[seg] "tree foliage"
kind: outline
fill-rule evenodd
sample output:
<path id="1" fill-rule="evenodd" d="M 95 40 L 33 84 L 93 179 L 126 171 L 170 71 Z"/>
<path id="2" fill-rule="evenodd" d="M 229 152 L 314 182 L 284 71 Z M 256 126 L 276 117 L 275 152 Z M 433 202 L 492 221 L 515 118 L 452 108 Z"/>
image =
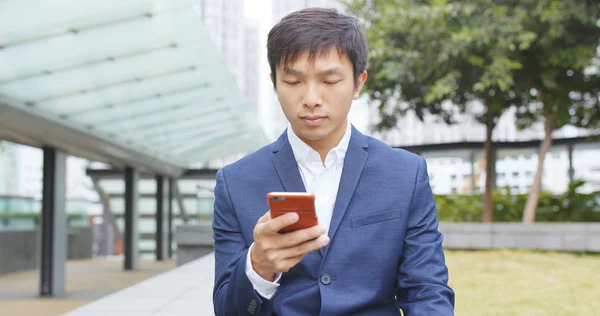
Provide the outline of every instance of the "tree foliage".
<path id="1" fill-rule="evenodd" d="M 427 112 L 439 116 L 446 122 L 453 123 L 456 111 L 467 111 L 470 102 L 487 100 L 492 111 L 497 114 L 512 105 L 526 103 L 530 99 L 528 91 L 515 91 L 514 73 L 524 67 L 512 53 L 516 50 L 529 47 L 535 38 L 535 34 L 522 28 L 522 21 L 526 16 L 525 11 L 508 18 L 505 7 L 488 0 L 464 2 L 452 1 L 356 0 L 351 5 L 353 13 L 363 20 L 370 46 L 370 56 L 368 69 L 370 74 L 365 90 L 371 99 L 377 101 L 381 113 L 380 130 L 394 127 L 398 119 L 408 111 L 414 111 L 421 120 Z M 485 113 L 479 112 L 478 118 L 485 123 Z M 451 107 L 446 101 L 451 101 L 455 106 Z"/>
<path id="2" fill-rule="evenodd" d="M 517 127 L 524 129 L 541 120 L 545 123 L 546 138 L 540 150 L 540 162 L 551 143 L 551 131 L 568 124 L 591 129 L 600 128 L 600 74 L 598 56 L 598 40 L 600 36 L 600 2 L 588 0 L 561 1 L 557 0 L 474 0 L 470 1 L 436 0 L 356 0 L 347 3 L 351 12 L 364 23 L 370 46 L 368 69 L 370 76 L 364 91 L 379 108 L 380 119 L 377 129 L 384 130 L 395 127 L 400 117 L 412 110 L 422 120 L 427 112 L 453 124 L 457 112 L 470 114 L 487 126 L 486 154 L 490 154 L 492 131 L 500 115 L 511 106 L 516 108 Z M 481 104 L 478 111 L 474 104 Z M 490 200 L 492 192 L 486 192 Z M 490 204 L 487 211 L 491 215 Z"/>

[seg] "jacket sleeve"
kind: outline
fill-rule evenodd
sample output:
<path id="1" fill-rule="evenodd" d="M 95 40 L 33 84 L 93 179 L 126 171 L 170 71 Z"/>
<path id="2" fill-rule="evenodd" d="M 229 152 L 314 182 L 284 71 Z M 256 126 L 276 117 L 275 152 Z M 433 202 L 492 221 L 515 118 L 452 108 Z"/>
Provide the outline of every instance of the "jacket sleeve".
<path id="1" fill-rule="evenodd" d="M 448 269 L 445 263 L 444 252 L 442 246 L 443 237 L 438 228 L 438 222 L 436 216 L 436 208 L 430 184 L 425 160 L 419 156 L 419 161 L 414 193 L 412 198 L 407 227 L 402 258 L 398 268 L 397 292 L 396 294 L 398 306 L 403 310 L 405 316 L 424 315 L 454 315 L 455 293 L 448 285 Z"/>
<path id="2" fill-rule="evenodd" d="M 215 276 L 213 294 L 214 313 L 218 316 L 241 315 L 255 316 L 271 314 L 271 301 L 260 297 L 253 287 L 245 272 L 246 259 L 248 248 L 231 201 L 226 182 L 223 169 L 217 172 L 215 190 L 214 188 L 215 200 L 214 205 L 213 234 L 215 254 Z"/>

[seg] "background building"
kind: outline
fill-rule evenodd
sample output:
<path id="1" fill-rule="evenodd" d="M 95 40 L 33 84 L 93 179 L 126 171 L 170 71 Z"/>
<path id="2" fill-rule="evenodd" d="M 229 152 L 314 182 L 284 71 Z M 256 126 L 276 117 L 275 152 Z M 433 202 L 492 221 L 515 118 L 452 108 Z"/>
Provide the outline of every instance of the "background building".
<path id="1" fill-rule="evenodd" d="M 194 9 L 205 27 L 207 32 L 217 47 L 223 54 L 227 62 L 227 65 L 233 74 L 239 87 L 244 91 L 245 81 L 245 61 L 244 56 L 245 52 L 244 45 L 245 18 L 244 13 L 244 0 L 229 0 L 225 1 L 219 0 L 194 0 Z"/>
<path id="2" fill-rule="evenodd" d="M 414 113 L 409 113 L 399 121 L 395 128 L 382 132 L 376 132 L 372 127 L 379 121 L 376 107 L 370 107 L 370 127 L 371 134 L 392 146 L 400 147 L 415 145 L 466 142 L 484 142 L 486 135 L 485 126 L 479 123 L 469 116 L 458 115 L 456 124 L 450 125 L 440 122 L 434 116 L 425 116 L 423 123 Z M 471 168 L 470 152 L 453 152 L 421 153 L 427 160 L 434 194 L 472 193 L 472 184 L 475 179 L 474 192 L 482 192 L 485 185 L 485 161 L 482 149 L 475 152 L 475 165 Z M 509 187 L 513 193 L 527 193 L 533 181 L 538 161 L 538 147 L 525 150 L 497 151 L 496 182 L 498 187 Z M 585 145 L 579 145 L 574 147 L 573 156 L 574 178 L 586 180 L 586 184 L 580 191 L 587 192 L 600 190 L 600 149 Z M 554 146 L 546 156 L 542 181 L 542 189 L 557 193 L 563 192 L 568 188 L 569 178 L 569 160 L 567 148 Z M 542 139 L 544 135 L 543 125 L 539 123 L 525 130 L 519 131 L 514 121 L 514 110 L 508 110 L 499 120 L 493 132 L 493 140 L 510 142 L 536 140 Z M 565 138 L 587 136 L 587 131 L 570 126 L 566 126 L 552 133 L 554 138 Z M 474 172 L 474 179 L 470 177 L 472 168 Z"/>
<path id="3" fill-rule="evenodd" d="M 244 50 L 245 78 L 244 90 L 247 100 L 257 113 L 259 112 L 259 107 L 261 88 L 261 78 L 262 74 L 260 70 L 260 61 L 266 57 L 261 55 L 260 44 L 260 25 L 257 20 L 245 19 L 244 38 Z"/>

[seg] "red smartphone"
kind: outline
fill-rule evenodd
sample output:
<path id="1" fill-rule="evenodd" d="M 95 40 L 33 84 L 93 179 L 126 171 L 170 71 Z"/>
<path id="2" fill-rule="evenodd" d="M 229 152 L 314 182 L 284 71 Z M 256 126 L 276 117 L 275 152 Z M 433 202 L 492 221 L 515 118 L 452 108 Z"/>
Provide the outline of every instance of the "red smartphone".
<path id="1" fill-rule="evenodd" d="M 300 192 L 272 192 L 267 194 L 267 200 L 269 205 L 271 218 L 274 218 L 293 211 L 299 215 L 299 219 L 297 222 L 282 229 L 279 233 L 286 233 L 315 226 L 318 225 L 318 220 L 315 208 L 315 197 L 313 194 Z"/>

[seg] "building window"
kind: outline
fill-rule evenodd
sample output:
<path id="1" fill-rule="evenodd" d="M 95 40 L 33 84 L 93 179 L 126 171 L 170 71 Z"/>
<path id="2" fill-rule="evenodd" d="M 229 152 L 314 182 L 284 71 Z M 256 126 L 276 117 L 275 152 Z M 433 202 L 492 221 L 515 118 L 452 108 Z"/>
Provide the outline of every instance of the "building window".
<path id="1" fill-rule="evenodd" d="M 456 177 L 457 179 L 456 175 L 451 175 L 451 181 L 454 181 L 452 182 L 456 181 Z"/>
<path id="2" fill-rule="evenodd" d="M 513 178 L 518 178 L 519 176 L 519 172 L 513 172 L 512 175 Z"/>

